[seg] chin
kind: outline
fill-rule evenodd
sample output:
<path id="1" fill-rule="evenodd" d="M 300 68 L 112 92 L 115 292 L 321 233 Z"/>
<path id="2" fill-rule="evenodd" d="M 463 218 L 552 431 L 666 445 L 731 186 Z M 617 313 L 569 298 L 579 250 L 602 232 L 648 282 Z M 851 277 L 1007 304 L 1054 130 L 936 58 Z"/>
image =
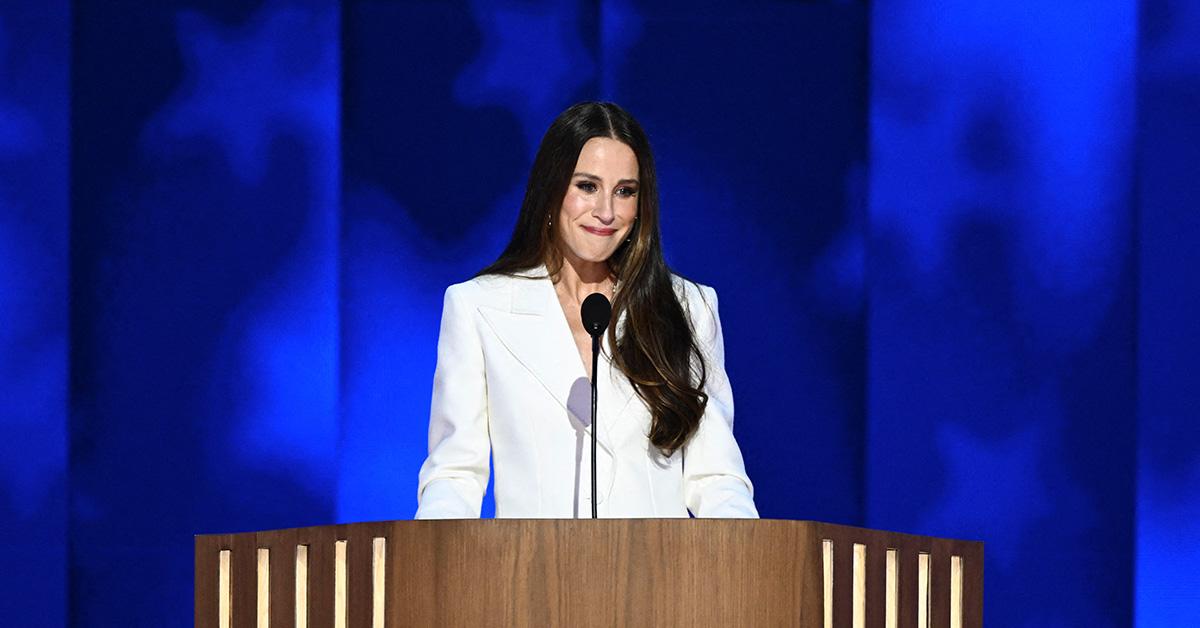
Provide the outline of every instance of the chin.
<path id="1" fill-rule="evenodd" d="M 601 263 L 606 262 L 612 257 L 612 252 L 603 253 L 581 257 L 584 261 L 595 263 Z"/>
<path id="2" fill-rule="evenodd" d="M 593 263 L 600 263 L 607 262 L 615 251 L 582 251 L 572 250 L 571 255 L 582 262 Z"/>

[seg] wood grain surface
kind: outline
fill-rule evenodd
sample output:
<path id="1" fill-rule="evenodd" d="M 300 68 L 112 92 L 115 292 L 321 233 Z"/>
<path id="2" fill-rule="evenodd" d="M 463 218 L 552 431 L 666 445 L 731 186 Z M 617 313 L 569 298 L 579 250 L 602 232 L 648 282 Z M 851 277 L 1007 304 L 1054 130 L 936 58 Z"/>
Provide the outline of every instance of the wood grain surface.
<path id="1" fill-rule="evenodd" d="M 236 534 L 196 536 L 195 626 L 217 627 L 217 555 L 222 548 L 234 551 L 234 626 L 253 625 L 256 596 L 254 558 L 257 547 L 271 549 L 271 627 L 294 625 L 295 545 L 308 545 L 309 627 L 333 626 L 334 542 L 347 540 L 349 628 L 373 628 L 372 547 L 374 538 L 386 538 L 385 626 L 799 626 L 815 628 L 823 625 L 822 539 L 834 541 L 834 626 L 851 626 L 853 579 L 853 543 L 864 543 L 867 553 L 867 626 L 883 626 L 884 559 L 887 549 L 898 549 L 900 626 L 915 626 L 916 568 L 918 552 L 931 553 L 932 627 L 949 627 L 950 556 L 963 557 L 963 626 L 977 628 L 982 625 L 983 544 L 811 522 L 772 520 L 486 520 L 377 522 Z"/>

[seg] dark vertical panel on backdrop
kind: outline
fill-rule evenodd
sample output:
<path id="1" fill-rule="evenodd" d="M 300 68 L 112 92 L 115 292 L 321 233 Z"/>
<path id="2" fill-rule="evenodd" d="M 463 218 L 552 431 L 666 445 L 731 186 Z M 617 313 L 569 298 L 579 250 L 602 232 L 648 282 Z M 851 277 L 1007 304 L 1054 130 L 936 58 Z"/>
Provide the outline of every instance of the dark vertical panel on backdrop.
<path id="1" fill-rule="evenodd" d="M 64 624 L 66 599 L 67 329 L 68 130 L 69 14 L 67 1 L 32 3 L 6 0 L 0 3 L 0 530 L 0 616 L 10 625 Z"/>
<path id="2" fill-rule="evenodd" d="M 442 295 L 448 285 L 466 280 L 497 257 L 511 233 L 534 152 L 546 127 L 561 110 L 577 101 L 596 97 L 599 76 L 594 6 L 584 2 L 491 2 L 411 3 L 345 2 L 344 210 L 342 236 L 342 449 L 337 510 L 342 521 L 411 516 L 415 510 L 417 471 L 426 454 L 426 432 Z M 490 517 L 493 507 L 489 488 L 483 514 Z"/>
<path id="3" fill-rule="evenodd" d="M 661 179 L 664 239 L 669 262 L 683 274 L 717 289 L 737 410 L 736 433 L 743 448 L 760 511 L 764 516 L 860 523 L 865 379 L 863 283 L 863 187 L 865 179 L 866 9 L 857 3 L 758 2 L 708 9 L 688 3 L 602 3 L 606 81 L 610 95 L 642 119 L 654 144 Z"/>
<path id="4" fill-rule="evenodd" d="M 873 4 L 872 27 L 870 245 L 869 253 L 867 525 L 983 539 L 987 544 L 986 624 L 1126 626 L 1133 616 L 1131 583 L 1134 493 L 1136 272 L 1131 195 L 1134 121 L 1135 5 L 1127 0 L 1077 5 L 980 5 L 974 2 Z"/>
<path id="5" fill-rule="evenodd" d="M 1200 195 L 1200 40 L 1200 6 L 1191 1 L 1141 1 L 1139 64 L 1139 153 L 1140 283 L 1138 354 L 1140 380 L 1136 603 L 1137 626 L 1200 625 L 1200 480 L 1200 327 L 1200 212 L 1196 206 Z"/>
<path id="6" fill-rule="evenodd" d="M 336 452 L 338 15 L 333 2 L 264 2 L 79 3 L 74 14 L 72 140 L 70 451 L 70 620 L 73 625 L 187 625 L 191 601 L 191 535 L 197 532 L 244 530 L 330 522 L 332 518 Z"/>

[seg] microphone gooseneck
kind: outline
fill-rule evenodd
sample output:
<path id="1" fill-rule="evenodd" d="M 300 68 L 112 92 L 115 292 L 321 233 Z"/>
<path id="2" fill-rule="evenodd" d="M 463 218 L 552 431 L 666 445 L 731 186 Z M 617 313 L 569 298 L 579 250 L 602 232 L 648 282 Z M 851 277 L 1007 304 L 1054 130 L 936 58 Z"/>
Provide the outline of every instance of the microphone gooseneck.
<path id="1" fill-rule="evenodd" d="M 581 303 L 581 320 L 585 329 L 592 338 L 591 416 L 591 507 L 593 520 L 598 518 L 597 497 L 597 381 L 598 358 L 600 347 L 600 338 L 607 329 L 611 315 L 611 305 L 607 297 L 600 293 L 592 293 Z"/>

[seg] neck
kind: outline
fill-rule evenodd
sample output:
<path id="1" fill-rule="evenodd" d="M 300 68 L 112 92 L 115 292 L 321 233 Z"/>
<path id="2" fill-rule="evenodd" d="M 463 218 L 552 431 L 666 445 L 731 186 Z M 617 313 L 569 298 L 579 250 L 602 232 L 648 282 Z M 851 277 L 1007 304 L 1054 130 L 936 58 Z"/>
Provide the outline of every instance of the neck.
<path id="1" fill-rule="evenodd" d="M 562 265 L 557 282 L 559 286 L 565 293 L 574 297 L 579 303 L 590 294 L 596 292 L 609 293 L 612 283 L 610 278 L 611 274 L 607 262 L 590 262 L 583 260 L 574 260 L 567 256 Z"/>

